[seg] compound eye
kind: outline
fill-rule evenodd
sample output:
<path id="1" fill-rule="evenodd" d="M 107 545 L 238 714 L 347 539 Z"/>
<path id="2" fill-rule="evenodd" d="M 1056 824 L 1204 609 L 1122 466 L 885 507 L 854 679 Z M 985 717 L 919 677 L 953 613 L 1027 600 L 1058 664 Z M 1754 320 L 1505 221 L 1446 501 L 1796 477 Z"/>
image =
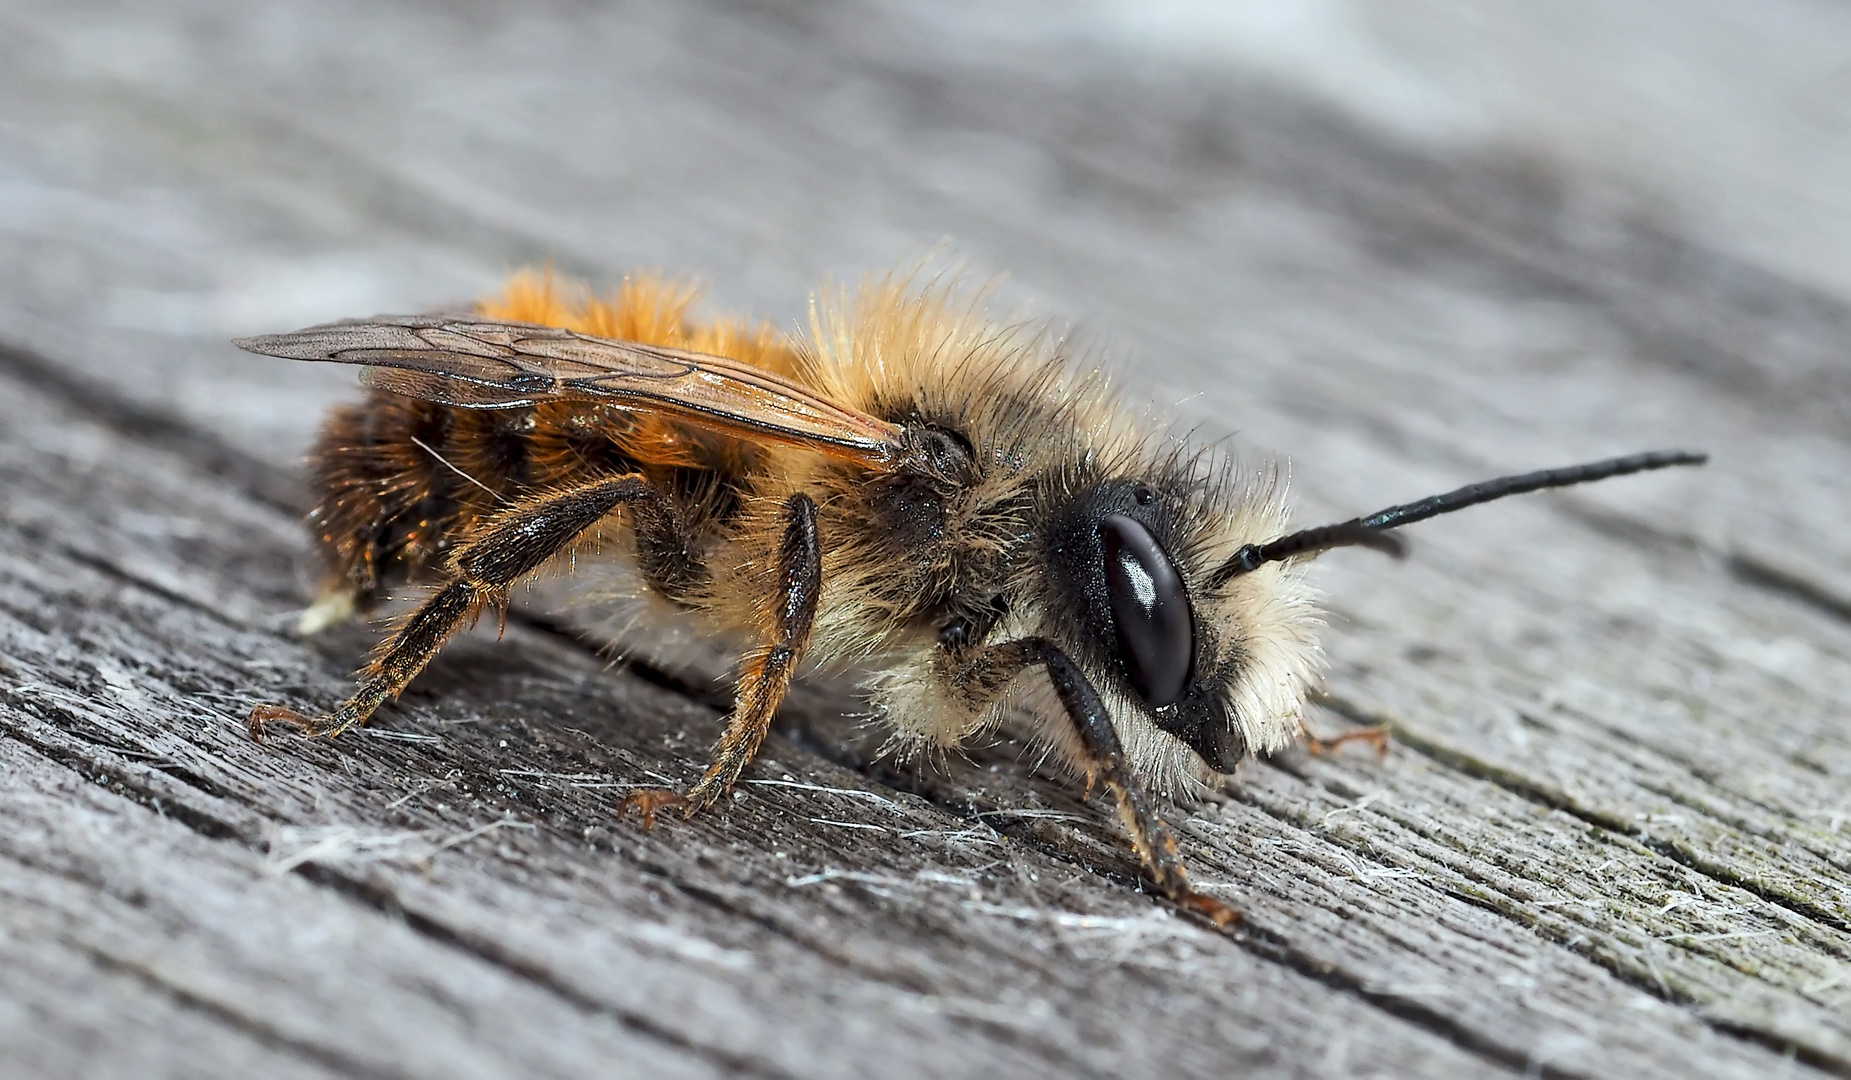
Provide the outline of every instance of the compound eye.
<path id="1" fill-rule="evenodd" d="M 1171 704 L 1181 697 L 1193 664 L 1193 620 L 1184 586 L 1173 564 L 1144 526 L 1127 516 L 1109 515 L 1101 521 L 1106 583 L 1116 631 L 1119 652 L 1135 690 L 1149 707 L 1156 708 Z"/>

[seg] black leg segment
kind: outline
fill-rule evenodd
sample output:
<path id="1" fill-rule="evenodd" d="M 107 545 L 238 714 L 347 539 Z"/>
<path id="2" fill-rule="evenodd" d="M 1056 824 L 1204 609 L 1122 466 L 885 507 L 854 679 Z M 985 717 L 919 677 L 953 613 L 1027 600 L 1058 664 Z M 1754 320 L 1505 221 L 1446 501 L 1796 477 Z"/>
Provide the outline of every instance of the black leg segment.
<path id="1" fill-rule="evenodd" d="M 258 706 L 248 719 L 252 737 L 260 737 L 269 723 L 284 723 L 312 736 L 333 736 L 365 722 L 379 706 L 397 696 L 458 628 L 474 620 L 485 605 L 505 603 L 508 587 L 536 570 L 625 503 L 646 506 L 658 529 L 675 518 L 667 500 L 639 474 L 602 478 L 565 490 L 534 496 L 484 520 L 453 556 L 448 567 L 452 579 L 395 629 L 360 673 L 361 684 L 355 694 L 328 716 L 312 719 L 281 706 Z"/>
<path id="2" fill-rule="evenodd" d="M 1238 921 L 1239 913 L 1220 901 L 1196 892 L 1190 885 L 1173 838 L 1149 798 L 1132 775 L 1114 726 L 1101 698 L 1080 669 L 1060 648 L 1042 638 L 1027 638 L 988 649 L 973 668 L 989 680 L 1036 665 L 1045 666 L 1051 684 L 1078 737 L 1086 759 L 1089 792 L 1095 782 L 1113 795 L 1117 809 L 1152 880 L 1170 900 L 1213 921 L 1217 926 L 1226 927 Z"/>
<path id="3" fill-rule="evenodd" d="M 636 807 L 648 823 L 663 807 L 681 807 L 687 816 L 708 807 L 731 788 L 763 743 L 777 708 L 787 692 L 813 628 L 822 586 L 822 551 L 815 503 L 804 493 L 792 494 L 783 505 L 784 528 L 778 554 L 778 577 L 774 591 L 761 614 L 761 647 L 747 657 L 738 683 L 735 706 L 707 771 L 685 795 L 665 790 L 646 790 L 633 793 L 620 804 L 619 814 Z"/>

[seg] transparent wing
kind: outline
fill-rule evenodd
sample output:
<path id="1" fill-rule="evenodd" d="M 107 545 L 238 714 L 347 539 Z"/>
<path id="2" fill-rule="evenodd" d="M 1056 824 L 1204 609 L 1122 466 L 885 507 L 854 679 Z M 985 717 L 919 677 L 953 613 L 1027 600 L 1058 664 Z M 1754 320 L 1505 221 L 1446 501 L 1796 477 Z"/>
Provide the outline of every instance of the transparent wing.
<path id="1" fill-rule="evenodd" d="M 237 339 L 234 344 L 250 352 L 284 358 L 365 365 L 369 385 L 444 404 L 473 409 L 515 408 L 560 399 L 602 400 L 633 409 L 667 412 L 690 422 L 747 437 L 801 446 L 879 468 L 896 468 L 905 452 L 901 427 L 834 403 L 780 376 L 734 360 L 644 344 L 591 337 L 558 328 L 457 316 L 382 317 L 313 327 L 292 333 Z"/>

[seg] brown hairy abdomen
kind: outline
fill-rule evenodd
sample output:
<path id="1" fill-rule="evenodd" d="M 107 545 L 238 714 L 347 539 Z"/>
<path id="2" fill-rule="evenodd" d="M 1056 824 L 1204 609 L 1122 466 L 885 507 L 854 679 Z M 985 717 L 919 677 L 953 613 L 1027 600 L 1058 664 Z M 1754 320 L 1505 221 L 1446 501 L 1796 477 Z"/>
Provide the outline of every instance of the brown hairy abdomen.
<path id="1" fill-rule="evenodd" d="M 593 403 L 552 401 L 529 409 L 496 410 L 459 409 L 376 390 L 363 401 L 331 411 L 311 455 L 315 505 L 310 517 L 328 569 L 323 592 L 347 592 L 361 611 L 376 605 L 393 586 L 435 579 L 445 555 L 481 517 L 535 492 L 567 487 L 601 476 L 642 472 L 696 518 L 722 517 L 735 501 L 735 486 L 752 450 Z"/>

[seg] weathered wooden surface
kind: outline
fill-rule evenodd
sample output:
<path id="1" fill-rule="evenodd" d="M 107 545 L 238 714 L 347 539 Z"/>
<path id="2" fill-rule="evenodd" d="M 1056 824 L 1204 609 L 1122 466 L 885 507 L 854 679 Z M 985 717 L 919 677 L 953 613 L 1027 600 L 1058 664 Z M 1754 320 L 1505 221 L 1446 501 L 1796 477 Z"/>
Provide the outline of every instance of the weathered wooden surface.
<path id="1" fill-rule="evenodd" d="M 1851 688 L 1851 285 L 1829 256 L 1777 242 L 1825 202 L 1763 198 L 1760 247 L 1704 216 L 1675 162 L 1603 173 L 1594 150 L 1428 137 L 1195 53 L 1000 20 L 853 5 L 542 7 L 186 3 L 149 10 L 41 2 L 0 7 L 0 906 L 0 1046 L 11 1076 L 1080 1075 L 1797 1075 L 1851 1070 L 1851 753 L 1844 703 Z M 322 406 L 348 393 L 350 375 L 237 355 L 230 335 L 466 299 L 528 260 L 609 279 L 636 265 L 705 271 L 720 302 L 789 317 L 818 278 L 888 265 L 943 238 L 1045 315 L 1079 317 L 1124 367 L 1126 392 L 1248 452 L 1289 451 L 1305 520 L 1367 508 L 1496 472 L 1666 443 L 1714 450 L 1711 468 L 1501 506 L 1421 528 L 1403 566 L 1348 552 L 1327 559 L 1333 666 L 1317 726 L 1387 720 L 1396 751 L 1261 763 L 1179 824 L 1196 875 L 1249 914 L 1241 935 L 1221 937 L 1151 902 L 1111 826 L 1001 743 L 933 772 L 879 762 L 839 687 L 809 686 L 725 813 L 644 833 L 612 819 L 625 785 L 690 777 L 719 725 L 710 653 L 680 646 L 642 667 L 610 666 L 571 632 L 586 616 L 524 617 L 456 645 L 374 730 L 332 745 L 252 746 L 238 720 L 254 700 L 335 701 L 369 636 L 358 628 L 305 644 L 285 632 L 301 602 L 295 464 Z M 1815 54 L 1840 15 L 1792 3 L 1740 42 L 1765 61 L 1786 34 Z M 1647 117 L 1721 133 L 1753 126 L 1752 98 L 1722 96 Z M 1737 29 L 1678 11 L 1664 71 Z"/>

